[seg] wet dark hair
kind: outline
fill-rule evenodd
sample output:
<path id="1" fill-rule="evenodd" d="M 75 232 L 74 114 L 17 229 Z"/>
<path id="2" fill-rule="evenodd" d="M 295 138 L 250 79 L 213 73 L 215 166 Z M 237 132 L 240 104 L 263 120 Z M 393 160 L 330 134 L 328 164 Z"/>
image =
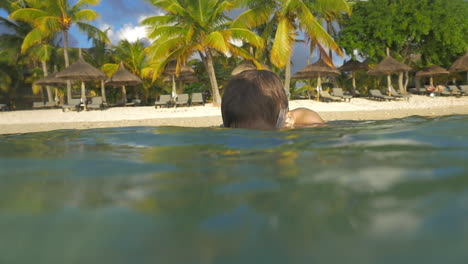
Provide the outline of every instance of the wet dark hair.
<path id="1" fill-rule="evenodd" d="M 278 76 L 269 71 L 263 70 L 251 70 L 242 72 L 234 76 L 228 83 L 224 90 L 224 94 L 222 100 L 221 109 L 224 127 L 239 128 L 268 129 L 272 129 L 281 127 L 285 116 L 288 110 L 288 100 L 281 81 Z"/>

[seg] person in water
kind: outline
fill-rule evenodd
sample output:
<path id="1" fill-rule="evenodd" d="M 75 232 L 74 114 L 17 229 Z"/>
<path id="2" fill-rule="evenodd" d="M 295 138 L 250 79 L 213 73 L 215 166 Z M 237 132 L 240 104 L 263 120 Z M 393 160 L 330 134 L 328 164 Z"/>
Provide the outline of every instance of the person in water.
<path id="1" fill-rule="evenodd" d="M 314 126 L 325 123 L 322 119 L 316 112 L 306 108 L 298 108 L 289 112 L 288 99 L 281 82 L 278 76 L 269 71 L 263 70 L 250 70 L 238 74 L 231 79 L 226 86 L 224 92 L 221 105 L 222 118 L 224 127 L 235 128 L 266 129 L 279 129 L 288 127 L 307 126 Z"/>

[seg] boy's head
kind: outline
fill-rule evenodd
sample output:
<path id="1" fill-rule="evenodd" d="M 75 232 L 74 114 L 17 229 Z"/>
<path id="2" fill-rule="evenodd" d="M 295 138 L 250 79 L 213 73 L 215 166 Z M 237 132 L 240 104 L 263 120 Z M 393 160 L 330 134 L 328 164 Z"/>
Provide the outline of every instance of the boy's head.
<path id="1" fill-rule="evenodd" d="M 239 128 L 270 129 L 281 128 L 288 111 L 288 100 L 281 81 L 278 76 L 269 71 L 261 70 L 253 70 L 249 71 L 245 71 L 235 76 L 230 80 L 225 88 L 221 106 L 224 127 Z"/>

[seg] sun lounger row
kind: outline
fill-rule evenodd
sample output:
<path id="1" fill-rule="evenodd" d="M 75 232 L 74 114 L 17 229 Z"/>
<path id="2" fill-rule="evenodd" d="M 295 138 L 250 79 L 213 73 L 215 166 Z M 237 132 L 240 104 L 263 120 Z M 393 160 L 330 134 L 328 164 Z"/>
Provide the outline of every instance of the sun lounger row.
<path id="1" fill-rule="evenodd" d="M 57 107 L 56 102 L 33 102 L 33 104 L 32 108 L 35 109 L 40 109 L 53 108 Z"/>
<path id="2" fill-rule="evenodd" d="M 162 107 L 172 107 L 172 106 L 176 107 L 186 105 L 186 106 L 190 106 L 198 104 L 203 105 L 205 104 L 203 97 L 201 93 L 193 93 L 190 99 L 189 94 L 181 94 L 177 95 L 176 99 L 174 101 L 171 95 L 160 95 L 159 99 L 155 101 L 155 108 Z"/>
<path id="3" fill-rule="evenodd" d="M 453 85 L 447 85 L 449 86 L 440 85 L 439 84 L 437 88 L 432 88 L 428 85 L 427 85 L 423 88 L 410 88 L 409 90 L 411 93 L 418 94 L 428 95 L 433 94 L 440 96 L 457 96 L 468 95 L 468 85 L 459 85 L 461 86 Z"/>

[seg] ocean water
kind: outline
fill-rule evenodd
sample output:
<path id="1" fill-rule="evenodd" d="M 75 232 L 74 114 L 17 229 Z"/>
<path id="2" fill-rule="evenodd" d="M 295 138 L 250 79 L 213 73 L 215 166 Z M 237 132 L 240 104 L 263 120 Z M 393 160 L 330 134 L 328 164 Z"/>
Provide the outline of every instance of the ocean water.
<path id="1" fill-rule="evenodd" d="M 73 263 L 126 263 L 182 263 L 361 263 L 468 263 L 468 116 L 450 116 L 438 118 L 411 117 L 396 120 L 356 122 L 352 121 L 332 122 L 327 127 L 277 131 L 255 131 L 213 128 L 141 127 L 74 131 L 70 130 L 16 135 L 0 135 L 0 263 L 32 263 L 36 264 Z"/>

